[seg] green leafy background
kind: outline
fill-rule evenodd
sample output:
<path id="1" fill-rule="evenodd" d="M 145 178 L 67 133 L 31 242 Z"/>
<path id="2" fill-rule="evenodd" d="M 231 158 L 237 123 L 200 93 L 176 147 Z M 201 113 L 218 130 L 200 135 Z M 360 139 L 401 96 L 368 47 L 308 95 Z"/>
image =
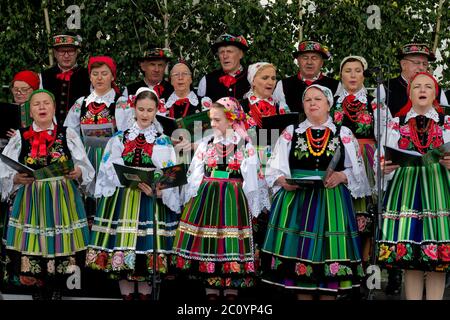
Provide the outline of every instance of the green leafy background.
<path id="1" fill-rule="evenodd" d="M 371 66 L 385 64 L 391 66 L 384 69 L 386 77 L 398 75 L 399 69 L 395 53 L 404 44 L 412 41 L 425 42 L 432 46 L 437 35 L 439 40 L 438 45 L 442 58 L 431 65 L 433 69 L 438 68 L 443 71 L 439 80 L 444 87 L 450 87 L 450 25 L 450 0 L 442 0 L 440 31 L 436 34 L 439 1 L 414 0 L 404 1 L 352 0 L 330 1 L 285 0 L 269 1 L 263 5 L 258 0 L 186 0 L 152 0 L 45 1 L 1 0 L 0 8 L 0 83 L 3 87 L 0 93 L 0 100 L 11 100 L 11 95 L 8 90 L 9 83 L 15 73 L 24 69 L 39 71 L 49 66 L 48 36 L 44 18 L 44 9 L 48 10 L 52 35 L 67 30 L 66 22 L 70 14 L 65 11 L 69 5 L 78 5 L 81 9 L 81 30 L 74 30 L 83 37 L 83 48 L 79 62 L 86 65 L 89 55 L 111 55 L 118 64 L 119 83 L 124 86 L 140 77 L 137 60 L 150 45 L 167 46 L 172 49 L 176 56 L 184 58 L 194 67 L 194 83 L 205 73 L 218 67 L 218 62 L 209 47 L 216 37 L 225 32 L 244 35 L 251 46 L 244 60 L 244 64 L 260 61 L 268 61 L 277 65 L 279 78 L 294 74 L 297 69 L 292 56 L 301 33 L 304 39 L 314 39 L 327 44 L 334 58 L 325 65 L 327 71 L 339 70 L 340 59 L 350 54 L 364 55 Z M 371 5 L 379 6 L 381 14 L 381 30 L 369 29 L 366 22 L 370 17 L 366 9 Z M 367 86 L 374 85 L 368 79 Z"/>

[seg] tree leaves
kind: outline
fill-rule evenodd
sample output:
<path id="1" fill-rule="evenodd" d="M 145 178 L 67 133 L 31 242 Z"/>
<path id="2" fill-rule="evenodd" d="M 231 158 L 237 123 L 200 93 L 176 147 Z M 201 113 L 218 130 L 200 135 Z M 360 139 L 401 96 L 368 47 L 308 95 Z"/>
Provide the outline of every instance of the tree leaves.
<path id="1" fill-rule="evenodd" d="M 174 53 L 188 60 L 195 70 L 194 81 L 198 81 L 204 74 L 220 66 L 210 47 L 216 37 L 225 32 L 244 35 L 251 45 L 244 59 L 245 64 L 261 61 L 271 62 L 277 66 L 279 79 L 297 73 L 292 54 L 298 41 L 299 27 L 303 27 L 304 37 L 322 42 L 329 47 L 334 59 L 325 64 L 326 70 L 338 70 L 341 59 L 350 54 L 365 56 L 370 66 L 386 64 L 391 66 L 385 76 L 395 76 L 399 72 L 396 52 L 403 44 L 413 41 L 427 42 L 432 47 L 437 16 L 437 3 L 421 0 L 396 1 L 366 0 L 333 1 L 329 0 L 313 1 L 315 10 L 307 11 L 312 1 L 302 1 L 304 7 L 299 9 L 299 1 L 278 0 L 268 2 L 263 7 L 257 0 L 212 0 L 206 1 L 182 0 L 102 0 L 94 1 L 80 0 L 71 2 L 47 1 L 2 0 L 0 6 L 0 57 L 1 83 L 7 86 L 15 73 L 25 68 L 38 71 L 48 66 L 48 36 L 45 26 L 43 7 L 48 9 L 52 34 L 64 31 L 69 14 L 65 12 L 67 6 L 74 4 L 81 7 L 81 28 L 79 32 L 83 38 L 83 47 L 79 62 L 86 65 L 89 55 L 111 55 L 118 64 L 119 83 L 125 85 L 140 77 L 137 60 L 149 46 L 163 46 L 167 42 Z M 449 0 L 444 0 L 439 43 L 449 42 L 440 53 L 445 59 L 432 64 L 433 68 L 439 67 L 448 68 L 450 51 L 450 19 Z M 381 30 L 367 28 L 368 13 L 366 8 L 371 5 L 378 5 L 381 13 Z M 9 91 L 5 88 L 0 94 L 1 100 L 12 99 Z M 447 70 L 441 83 L 450 87 L 450 74 Z M 164 13 L 167 13 L 167 30 L 165 34 Z M 298 14 L 301 9 L 305 11 L 301 21 Z M 99 31 L 103 36 L 97 38 Z"/>

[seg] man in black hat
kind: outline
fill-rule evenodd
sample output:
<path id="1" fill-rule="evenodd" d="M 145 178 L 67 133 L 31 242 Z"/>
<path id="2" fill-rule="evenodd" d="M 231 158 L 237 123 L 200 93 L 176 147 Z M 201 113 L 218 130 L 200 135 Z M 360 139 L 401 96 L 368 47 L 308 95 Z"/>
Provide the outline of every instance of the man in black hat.
<path id="1" fill-rule="evenodd" d="M 317 42 L 313 41 L 303 41 L 298 45 L 298 50 L 292 54 L 297 61 L 299 68 L 298 74 L 279 81 L 278 82 L 274 92 L 274 98 L 276 101 L 285 102 L 288 106 L 291 112 L 296 112 L 303 113 L 302 97 L 303 93 L 307 87 L 313 84 L 318 84 L 329 88 L 334 94 L 338 87 L 339 81 L 324 75 L 321 71 L 325 60 L 328 60 L 331 56 L 328 48 Z"/>
<path id="2" fill-rule="evenodd" d="M 129 85 L 123 95 L 134 95 L 140 87 L 148 87 L 153 90 L 158 94 L 161 101 L 165 102 L 174 90 L 173 86 L 167 81 L 164 78 L 165 71 L 168 63 L 172 57 L 171 49 L 163 48 L 153 48 L 143 54 L 145 55 L 139 60 L 140 68 L 144 74 L 144 79 Z"/>
<path id="3" fill-rule="evenodd" d="M 55 97 L 56 107 L 56 111 L 55 116 L 59 125 L 63 124 L 68 112 L 77 99 L 82 96 L 86 96 L 90 94 L 90 81 L 87 69 L 77 64 L 77 58 L 80 52 L 82 38 L 78 35 L 68 34 L 61 34 L 53 37 L 51 41 L 54 56 L 57 62 L 54 66 L 46 70 L 41 73 L 41 87 L 53 93 Z"/>
<path id="4" fill-rule="evenodd" d="M 398 77 L 388 80 L 385 85 L 381 89 L 380 97 L 385 100 L 392 116 L 395 117 L 396 113 L 408 102 L 407 90 L 408 84 L 415 74 L 420 72 L 424 72 L 428 70 L 429 62 L 436 60 L 434 55 L 426 44 L 411 43 L 404 45 L 397 55 L 398 57 L 401 69 L 401 73 Z M 443 106 L 448 104 L 446 96 L 439 90 L 438 100 Z M 387 97 L 386 95 L 388 91 L 389 95 Z"/>
<path id="5" fill-rule="evenodd" d="M 239 100 L 243 99 L 244 94 L 248 92 L 250 88 L 247 78 L 247 69 L 241 65 L 241 60 L 248 49 L 248 45 L 246 39 L 242 36 L 237 36 L 225 34 L 220 36 L 212 46 L 213 53 L 217 53 L 220 61 L 221 68 L 206 75 L 200 80 L 197 95 L 200 97 L 209 97 L 213 102 L 223 97 L 233 97 Z"/>

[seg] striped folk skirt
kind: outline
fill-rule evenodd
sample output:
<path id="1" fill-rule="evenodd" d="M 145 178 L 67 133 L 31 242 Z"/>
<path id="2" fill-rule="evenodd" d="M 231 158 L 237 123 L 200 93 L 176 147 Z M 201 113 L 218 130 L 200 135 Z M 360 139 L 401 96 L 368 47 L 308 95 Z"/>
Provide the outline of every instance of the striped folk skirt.
<path id="1" fill-rule="evenodd" d="M 79 264 L 76 257 L 83 253 L 88 244 L 89 234 L 84 206 L 74 181 L 61 178 L 36 181 L 19 189 L 14 201 L 6 232 L 7 263 L 7 269 L 10 276 L 17 275 L 28 277 L 43 278 L 47 275 L 61 274 L 73 272 L 73 266 Z"/>
<path id="2" fill-rule="evenodd" d="M 86 153 L 91 163 L 97 172 L 98 172 L 102 158 L 104 150 L 104 148 L 103 147 L 95 146 L 86 146 L 85 149 L 86 149 Z"/>
<path id="3" fill-rule="evenodd" d="M 174 245 L 174 250 L 177 256 L 172 261 L 176 268 L 205 280 L 205 286 L 212 288 L 237 288 L 254 286 L 254 247 L 250 213 L 247 206 L 247 201 L 242 189 L 242 180 L 236 179 L 204 178 L 199 188 L 197 195 L 188 202 L 183 211 L 179 227 L 176 234 Z"/>
<path id="4" fill-rule="evenodd" d="M 394 267 L 427 271 L 449 271 L 450 260 L 450 172 L 438 163 L 423 167 L 402 167 L 397 169 L 388 187 L 384 200 L 385 213 L 383 213 L 381 238 L 378 244 L 378 259 L 380 264 Z"/>
<path id="5" fill-rule="evenodd" d="M 86 265 L 93 269 L 108 272 L 112 279 L 124 279 L 140 281 L 150 281 L 153 273 L 154 207 L 153 198 L 146 195 L 138 189 L 122 188 L 117 188 L 113 196 L 101 198 L 91 231 L 91 236 L 86 258 Z M 173 241 L 177 227 L 179 215 L 172 211 L 162 203 L 162 199 L 157 199 L 156 206 L 157 232 L 157 260 L 156 271 L 167 274 L 170 254 L 172 253 Z"/>
<path id="6" fill-rule="evenodd" d="M 101 161 L 103 156 L 104 148 L 100 146 L 85 146 L 86 153 L 90 162 L 94 168 L 96 173 L 95 179 L 97 178 L 97 174 L 99 171 Z M 92 220 L 96 213 L 99 201 L 99 199 L 97 199 L 92 196 L 88 195 L 85 199 L 85 207 L 89 223 L 91 228 Z"/>
<path id="7" fill-rule="evenodd" d="M 360 236 L 368 237 L 372 237 L 374 229 L 374 219 L 373 212 L 371 212 L 370 207 L 376 205 L 376 196 L 368 196 L 366 197 L 353 199 L 353 203 L 357 221 L 358 231 L 360 232 Z M 374 139 L 358 139 L 358 140 L 363 160 L 370 188 L 374 188 L 375 184 L 375 176 L 373 168 L 376 148 Z"/>
<path id="8" fill-rule="evenodd" d="M 280 189 L 275 196 L 272 205 L 267 234 L 262 249 L 262 277 L 264 282 L 290 289 L 294 289 L 310 293 L 317 291 L 329 294 L 335 294 L 342 290 L 350 289 L 359 286 L 364 274 L 361 263 L 361 247 L 350 193 L 345 186 L 341 185 L 330 190 L 320 186 L 299 189 L 295 191 L 287 191 Z"/>

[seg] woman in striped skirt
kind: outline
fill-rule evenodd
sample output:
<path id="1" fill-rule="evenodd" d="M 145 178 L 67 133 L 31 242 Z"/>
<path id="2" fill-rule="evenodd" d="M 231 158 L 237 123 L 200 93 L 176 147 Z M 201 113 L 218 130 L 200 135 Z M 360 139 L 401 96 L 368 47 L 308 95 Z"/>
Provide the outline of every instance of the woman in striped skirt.
<path id="1" fill-rule="evenodd" d="M 259 174 L 261 178 L 258 181 L 260 185 L 260 192 L 269 192 L 267 183 L 264 177 L 267 160 L 270 158 L 272 141 L 265 140 L 270 138 L 270 128 L 263 128 L 262 118 L 290 112 L 288 107 L 285 103 L 281 104 L 273 100 L 273 93 L 276 83 L 276 68 L 273 64 L 265 62 L 258 62 L 248 66 L 247 78 L 250 84 L 251 88 L 244 96 L 244 100 L 242 104 L 243 109 L 250 117 L 250 123 L 252 127 L 249 130 L 249 134 L 252 138 L 258 157 L 261 167 Z M 253 219 L 254 237 L 256 250 L 255 251 L 257 263 L 259 263 L 260 248 L 264 240 L 266 230 L 270 207 L 269 195 L 262 194 L 262 199 L 267 199 L 267 203 L 261 204 L 264 209 L 258 217 Z"/>
<path id="2" fill-rule="evenodd" d="M 357 140 L 348 128 L 334 124 L 329 114 L 333 99 L 331 89 L 318 85 L 312 85 L 305 90 L 303 97 L 304 108 L 307 119 L 297 126 L 291 125 L 286 128 L 278 140 L 266 169 L 266 180 L 276 193 L 272 205 L 268 228 L 261 254 L 263 281 L 275 285 L 296 291 L 298 299 L 313 299 L 316 293 L 321 299 L 334 298 L 339 293 L 359 286 L 363 272 L 361 262 L 361 249 L 355 217 L 352 205 L 352 196 L 358 198 L 371 194 Z M 288 183 L 287 178 L 300 178 L 310 176 L 320 177 L 314 185 L 300 186 Z M 336 161 L 334 170 L 326 174 L 330 161 Z"/>
<path id="3" fill-rule="evenodd" d="M 373 96 L 369 94 L 364 85 L 364 71 L 368 69 L 368 64 L 365 58 L 360 56 L 347 56 L 340 62 L 340 69 L 341 83 L 335 95 L 335 101 L 330 113 L 335 124 L 346 126 L 350 129 L 358 140 L 362 156 L 364 161 L 366 172 L 370 187 L 375 191 L 375 178 L 373 170 L 374 156 L 376 147 L 377 127 L 378 120 L 376 111 L 377 105 Z M 353 199 L 353 203 L 355 210 L 358 228 L 362 244 L 363 258 L 363 263 L 366 267 L 373 252 L 373 243 L 374 221 L 373 212 L 370 208 L 375 208 L 376 201 L 375 192 L 371 196 Z M 383 102 L 380 106 L 381 116 L 380 128 L 386 128 L 386 118 L 391 118 L 390 113 Z"/>
<path id="4" fill-rule="evenodd" d="M 258 173 L 259 165 L 256 152 L 246 132 L 246 116 L 236 98 L 220 98 L 210 109 L 211 125 L 215 133 L 203 139 L 196 151 L 188 172 L 188 184 L 183 188 L 184 207 L 174 243 L 174 250 L 177 255 L 173 261 L 177 268 L 199 277 L 205 281 L 207 299 L 218 300 L 221 289 L 227 300 L 237 299 L 238 289 L 253 286 L 255 269 L 254 260 L 254 245 L 252 231 L 252 215 L 256 216 L 261 212 L 263 200 L 258 190 Z"/>
<path id="5" fill-rule="evenodd" d="M 89 58 L 88 68 L 91 84 L 94 89 L 90 95 L 86 97 L 80 97 L 71 108 L 68 113 L 64 122 L 64 126 L 72 128 L 78 132 L 83 137 L 83 141 L 89 158 L 97 173 L 98 172 L 106 142 L 98 141 L 94 143 L 88 141 L 84 133 L 91 128 L 101 125 L 110 127 L 113 131 L 126 129 L 132 124 L 133 111 L 126 97 L 121 96 L 120 90 L 115 83 L 117 76 L 117 69 L 115 61 L 111 57 L 105 56 L 95 56 Z M 86 208 L 89 220 L 91 223 L 96 210 L 97 204 L 93 199 L 95 183 L 94 182 L 86 200 Z"/>
<path id="6" fill-rule="evenodd" d="M 421 300 L 425 283 L 427 300 L 442 300 L 445 287 L 445 272 L 449 270 L 450 262 L 450 172 L 450 156 L 446 155 L 438 162 L 423 165 L 398 167 L 400 163 L 382 160 L 381 164 L 387 189 L 384 198 L 384 210 L 382 222 L 382 233 L 378 245 L 378 260 L 380 264 L 390 267 L 405 269 L 405 292 L 407 300 Z M 429 73 L 422 72 L 415 75 L 408 86 L 408 102 L 388 125 L 386 145 L 390 147 L 424 154 L 450 141 L 450 118 L 444 114 L 436 99 L 439 88 L 435 78 Z"/>
<path id="7" fill-rule="evenodd" d="M 162 127 L 155 119 L 159 99 L 156 93 L 148 88 L 141 88 L 136 92 L 135 105 L 136 122 L 128 129 L 115 135 L 107 144 L 97 177 L 95 196 L 101 197 L 92 228 L 90 242 L 86 258 L 87 267 L 109 273 L 112 279 L 118 280 L 123 300 L 149 300 L 151 293 L 149 282 L 152 278 L 154 249 L 153 244 L 153 224 L 155 213 L 158 221 L 157 230 L 157 270 L 161 273 L 168 273 L 168 257 L 172 252 L 173 240 L 178 223 L 178 215 L 180 206 L 178 189 L 153 190 L 146 183 L 140 183 L 137 188 L 122 187 L 114 168 L 114 164 L 151 169 L 166 167 L 175 165 L 175 153 L 169 137 L 162 134 Z M 153 192 L 157 192 L 156 213 L 154 211 Z M 138 282 L 138 296 L 135 296 L 135 282 Z"/>
<path id="8" fill-rule="evenodd" d="M 84 147 L 77 133 L 73 129 L 57 126 L 53 121 L 55 110 L 55 102 L 53 94 L 45 90 L 35 90 L 30 97 L 30 111 L 33 122 L 31 126 L 18 130 L 4 149 L 3 154 L 34 169 L 39 169 L 58 162 L 73 161 L 75 169 L 65 176 L 37 180 L 24 173 L 18 173 L 0 161 L 0 180 L 3 199 L 16 193 L 6 232 L 7 264 L 7 272 L 10 280 L 18 279 L 21 284 L 33 286 L 37 289 L 34 297 L 40 299 L 59 299 L 65 274 L 74 272 L 75 265 L 84 265 L 76 259 L 81 257 L 77 254 L 85 252 L 89 239 L 86 216 L 78 185 L 87 189 L 94 178 L 95 172 L 87 157 Z"/>

